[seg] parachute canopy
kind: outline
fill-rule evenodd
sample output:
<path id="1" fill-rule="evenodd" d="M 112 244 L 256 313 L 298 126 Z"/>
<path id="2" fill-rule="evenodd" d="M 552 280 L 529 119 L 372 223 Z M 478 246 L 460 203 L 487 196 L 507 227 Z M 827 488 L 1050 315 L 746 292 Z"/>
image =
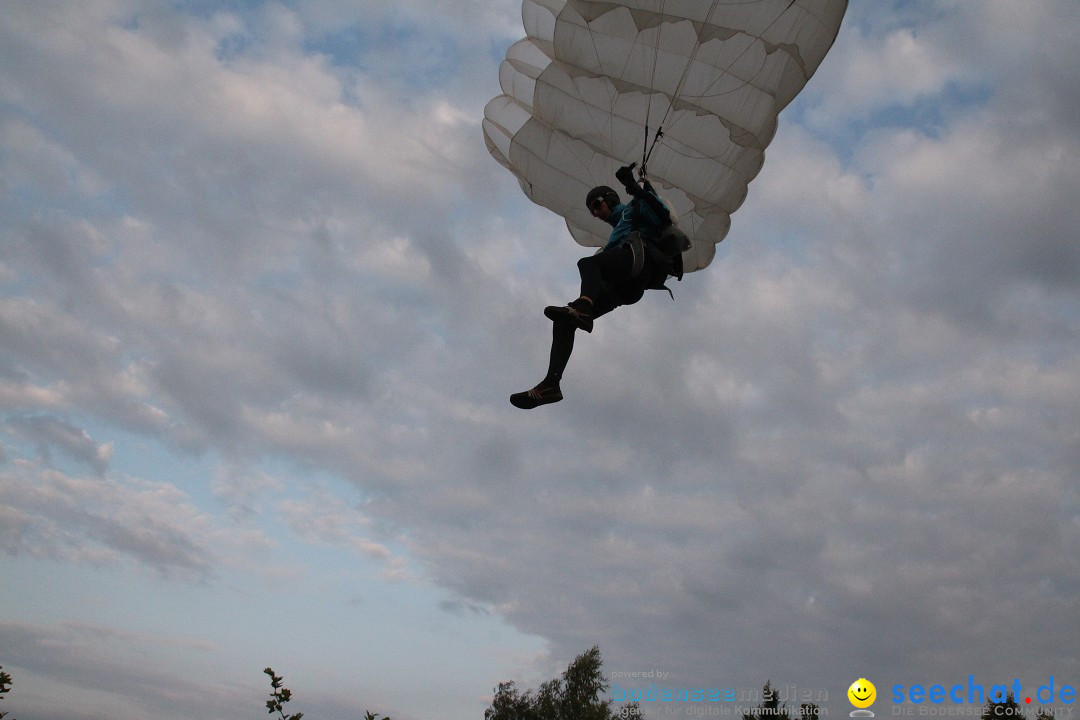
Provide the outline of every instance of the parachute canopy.
<path id="1" fill-rule="evenodd" d="M 564 217 L 572 236 L 584 246 L 603 246 L 609 229 L 587 212 L 583 201 L 592 186 L 612 184 L 616 168 L 648 157 L 648 178 L 680 218 L 680 228 L 690 236 L 694 246 L 683 256 L 686 271 L 707 267 L 730 225 L 730 216 L 744 201 L 748 184 L 762 168 L 765 149 L 775 133 L 778 113 L 799 93 L 834 43 L 848 0 L 522 0 L 522 14 L 526 37 L 509 47 L 499 72 L 502 94 L 486 104 L 483 130 L 490 153 L 515 174 L 528 198 Z M 663 135 L 652 145 L 657 128 Z"/>

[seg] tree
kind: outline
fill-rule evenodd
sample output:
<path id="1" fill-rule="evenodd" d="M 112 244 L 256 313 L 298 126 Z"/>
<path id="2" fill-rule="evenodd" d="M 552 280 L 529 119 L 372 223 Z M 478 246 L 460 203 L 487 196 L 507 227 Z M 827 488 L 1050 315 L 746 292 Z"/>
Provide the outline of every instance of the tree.
<path id="1" fill-rule="evenodd" d="M 266 702 L 266 706 L 270 714 L 277 712 L 282 720 L 301 720 L 303 713 L 297 713 L 287 717 L 284 712 L 284 704 L 291 700 L 291 690 L 287 688 L 283 687 L 283 678 L 275 673 L 272 668 L 268 667 L 264 669 L 264 673 L 270 676 L 272 689 L 271 695 L 271 699 Z"/>
<path id="2" fill-rule="evenodd" d="M 266 701 L 266 706 L 270 714 L 277 712 L 282 720 L 300 720 L 304 717 L 302 712 L 287 716 L 284 711 L 284 705 L 291 700 L 291 690 L 283 686 L 283 677 L 276 674 L 272 668 L 268 667 L 263 670 L 271 679 L 272 692 L 270 700 Z M 364 720 L 378 720 L 379 715 L 366 711 Z M 381 720 L 392 720 L 387 716 Z M 0 720 L 4 715 L 0 714 Z"/>
<path id="3" fill-rule="evenodd" d="M 1007 693 L 1005 701 L 988 701 L 983 708 L 981 715 L 981 720 L 1025 720 L 1029 714 L 1021 707 L 1011 693 Z M 1035 720 L 1054 720 L 1054 713 L 1044 708 L 1039 708 L 1035 716 Z"/>
<path id="4" fill-rule="evenodd" d="M 2 666 L 0 666 L 0 700 L 4 699 L 2 696 L 7 694 L 10 690 L 13 683 L 12 678 L 8 673 L 3 671 Z M 0 720 L 7 716 L 9 713 L 5 711 L 0 711 Z"/>
<path id="5" fill-rule="evenodd" d="M 571 663 L 561 677 L 543 683 L 538 690 L 520 692 L 513 681 L 498 684 L 491 706 L 485 712 L 485 720 L 612 720 L 620 717 L 640 715 L 640 709 L 636 703 L 632 703 L 617 711 L 612 708 L 613 701 L 600 699 L 609 687 L 601 672 L 602 662 L 599 646 L 594 646 Z"/>
<path id="6" fill-rule="evenodd" d="M 776 692 L 771 685 L 771 681 L 767 681 L 763 688 L 762 695 L 762 701 L 753 712 L 744 710 L 743 720 L 792 720 L 784 703 L 782 703 Z M 818 716 L 818 707 L 813 704 L 801 704 L 800 709 L 800 720 L 815 720 Z"/>

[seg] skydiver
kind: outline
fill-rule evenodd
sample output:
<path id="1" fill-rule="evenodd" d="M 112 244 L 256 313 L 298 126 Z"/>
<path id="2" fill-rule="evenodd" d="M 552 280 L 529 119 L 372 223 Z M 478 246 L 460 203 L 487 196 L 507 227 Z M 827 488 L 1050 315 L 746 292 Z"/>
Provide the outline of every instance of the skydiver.
<path id="1" fill-rule="evenodd" d="M 665 253 L 658 242 L 662 232 L 673 224 L 670 212 L 646 180 L 644 189 L 634 178 L 631 165 L 620 168 L 615 174 L 632 199 L 624 204 L 616 191 L 607 186 L 596 186 L 586 196 L 586 206 L 592 215 L 612 226 L 608 241 L 599 253 L 580 259 L 577 264 L 581 280 L 580 296 L 565 306 L 547 306 L 543 312 L 553 323 L 553 334 L 547 374 L 541 382 L 529 390 L 512 394 L 509 401 L 517 408 L 529 409 L 563 400 L 559 383 L 572 353 L 576 329 L 592 332 L 594 320 L 620 306 L 635 304 L 648 288 L 661 288 L 669 274 L 682 278 L 681 249 Z"/>

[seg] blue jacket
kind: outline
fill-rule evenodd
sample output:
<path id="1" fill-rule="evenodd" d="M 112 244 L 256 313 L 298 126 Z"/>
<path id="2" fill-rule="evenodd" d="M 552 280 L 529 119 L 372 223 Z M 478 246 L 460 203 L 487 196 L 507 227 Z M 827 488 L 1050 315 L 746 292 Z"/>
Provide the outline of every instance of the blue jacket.
<path id="1" fill-rule="evenodd" d="M 614 208 L 606 221 L 614 227 L 604 248 L 604 250 L 619 246 L 625 243 L 633 229 L 633 201 L 621 203 Z M 663 223 L 646 201 L 638 202 L 638 225 L 640 230 L 653 230 L 659 232 L 662 228 Z"/>

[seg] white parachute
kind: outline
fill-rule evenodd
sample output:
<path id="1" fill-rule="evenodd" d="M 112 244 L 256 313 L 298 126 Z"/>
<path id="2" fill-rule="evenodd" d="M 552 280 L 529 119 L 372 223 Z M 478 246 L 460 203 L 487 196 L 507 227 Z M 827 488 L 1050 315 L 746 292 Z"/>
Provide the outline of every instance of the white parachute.
<path id="1" fill-rule="evenodd" d="M 572 236 L 584 246 L 603 246 L 607 229 L 583 207 L 587 190 L 598 185 L 615 185 L 615 169 L 647 158 L 648 178 L 680 218 L 680 226 L 694 242 L 682 259 L 687 272 L 707 266 L 729 228 L 730 216 L 744 201 L 748 184 L 762 168 L 765 149 L 776 131 L 778 114 L 799 93 L 832 46 L 848 3 L 844 0 L 522 0 L 522 14 L 526 37 L 509 47 L 500 69 L 501 95 L 487 103 L 482 131 L 492 156 L 515 174 L 528 198 L 564 217 Z"/>

